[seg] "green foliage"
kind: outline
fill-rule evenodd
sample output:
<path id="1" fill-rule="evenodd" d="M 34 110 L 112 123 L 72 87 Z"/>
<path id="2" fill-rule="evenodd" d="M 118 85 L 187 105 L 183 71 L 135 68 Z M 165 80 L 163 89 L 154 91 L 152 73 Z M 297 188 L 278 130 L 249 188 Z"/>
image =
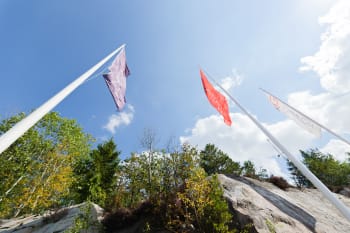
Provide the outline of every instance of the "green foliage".
<path id="1" fill-rule="evenodd" d="M 232 220 L 232 216 L 229 212 L 227 202 L 223 198 L 223 191 L 221 187 L 218 179 L 215 174 L 210 181 L 211 190 L 209 194 L 210 203 L 206 206 L 205 211 L 205 228 L 208 229 L 207 232 L 236 232 L 233 230 L 229 230 L 229 225 Z"/>
<path id="2" fill-rule="evenodd" d="M 39 213 L 52 208 L 58 208 L 73 202 L 93 201 L 109 211 L 123 209 L 130 214 L 130 219 L 137 218 L 146 213 L 145 224 L 142 228 L 145 232 L 151 232 L 158 227 L 164 227 L 175 232 L 234 232 L 230 227 L 232 218 L 225 200 L 216 173 L 223 173 L 240 175 L 243 171 L 245 175 L 253 177 L 262 176 L 266 173 L 262 168 L 257 176 L 254 164 L 250 161 L 246 161 L 243 167 L 229 158 L 227 154 L 218 149 L 213 144 L 208 144 L 204 150 L 199 153 L 196 148 L 185 143 L 179 151 L 168 152 L 155 150 L 155 134 L 150 131 L 145 134 L 142 143 L 147 150 L 140 154 L 133 154 L 121 164 L 119 157 L 120 153 L 112 139 L 98 145 L 96 149 L 90 151 L 91 137 L 83 133 L 75 121 L 62 118 L 56 113 L 49 113 L 38 123 L 1 155 L 0 160 L 0 217 L 10 217 L 26 213 Z M 91 224 L 88 215 L 87 206 L 75 220 L 74 225 L 68 232 L 81 232 L 88 229 Z M 20 114 L 0 122 L 0 133 L 5 132 L 26 115 Z M 55 215 L 51 220 L 55 221 L 60 215 Z M 213 175 L 208 179 L 207 174 Z"/>
<path id="3" fill-rule="evenodd" d="M 143 154 L 139 155 L 133 153 L 130 158 L 126 159 L 121 166 L 121 168 L 118 181 L 117 190 L 118 195 L 117 195 L 114 203 L 115 207 L 134 207 L 143 200 L 147 199 L 148 193 L 145 191 L 149 188 L 148 177 L 147 179 L 148 169 L 147 157 Z"/>
<path id="4" fill-rule="evenodd" d="M 316 149 L 313 149 L 309 151 L 300 151 L 303 158 L 303 162 L 310 170 L 314 174 L 329 188 L 333 191 L 338 191 L 342 187 L 350 185 L 350 166 L 349 161 L 342 162 L 337 160 L 330 154 L 324 154 Z M 288 162 L 289 170 L 291 173 L 293 179 L 298 187 L 308 187 L 312 186 L 311 182 L 306 179 L 294 165 L 290 162 Z"/>
<path id="5" fill-rule="evenodd" d="M 267 219 L 266 218 L 265 222 L 268 228 L 270 233 L 276 233 L 276 230 L 274 225 L 272 224 L 274 223 L 272 223 Z"/>
<path id="6" fill-rule="evenodd" d="M 91 203 L 89 202 L 88 202 L 84 204 L 79 208 L 79 213 L 75 218 L 72 226 L 68 229 L 63 232 L 68 233 L 84 233 L 91 232 L 92 227 L 93 228 L 99 232 L 103 232 L 103 226 L 97 221 L 91 218 L 91 209 L 93 208 Z"/>
<path id="7" fill-rule="evenodd" d="M 116 178 L 115 176 L 119 168 L 119 161 L 120 163 L 119 155 L 120 153 L 112 139 L 102 144 L 98 144 L 97 149 L 91 151 L 90 156 L 81 156 L 79 160 L 75 163 L 73 171 L 76 179 L 72 186 L 72 190 L 74 190 L 76 194 L 75 198 L 77 202 L 82 202 L 88 200 L 98 204 L 103 207 L 113 201 L 108 197 L 112 197 L 115 190 L 115 182 Z"/>
<path id="8" fill-rule="evenodd" d="M 253 162 L 249 160 L 245 161 L 244 160 L 243 167 L 243 172 L 244 176 L 251 177 L 251 178 L 255 178 L 257 177 L 256 172 L 256 168 Z"/>
<path id="9" fill-rule="evenodd" d="M 312 183 L 304 176 L 290 160 L 287 160 L 287 165 L 289 173 L 290 171 L 291 177 L 298 188 L 307 188 L 312 187 Z"/>
<path id="10" fill-rule="evenodd" d="M 163 227 L 174 232 L 232 232 L 229 227 L 232 217 L 228 210 L 227 204 L 223 197 L 223 192 L 219 184 L 217 177 L 207 178 L 205 172 L 199 165 L 199 154 L 197 149 L 185 143 L 180 150 L 169 153 L 161 152 L 154 152 L 152 160 L 151 172 L 149 177 L 149 158 L 148 153 L 134 154 L 123 162 L 117 181 L 117 195 L 115 197 L 115 207 L 111 208 L 114 212 L 105 220 L 109 230 L 116 230 L 128 224 L 127 219 L 136 219 L 143 215 L 145 216 L 145 225 L 141 228 L 146 231 Z M 149 208 L 139 208 L 140 203 L 148 203 Z M 119 224 L 112 224 L 118 220 L 112 218 L 118 218 Z M 120 222 L 120 219 L 125 219 L 125 223 Z M 148 184 L 150 176 L 152 184 Z M 125 212 L 125 217 L 120 215 Z"/>
<path id="11" fill-rule="evenodd" d="M 208 175 L 221 173 L 222 174 L 232 174 L 241 175 L 242 171 L 242 169 L 239 163 L 233 161 L 227 154 L 220 150 L 212 144 L 208 144 L 204 147 L 206 148 L 200 152 L 200 166 L 205 170 Z"/>
<path id="12" fill-rule="evenodd" d="M 301 151 L 303 158 L 303 162 L 324 184 L 332 189 L 337 187 L 344 186 L 348 186 L 350 183 L 350 164 L 347 162 L 341 162 L 335 159 L 332 155 L 328 154 L 324 154 L 316 150 L 311 150 L 308 152 Z"/>
<path id="13" fill-rule="evenodd" d="M 26 213 L 39 213 L 47 209 L 62 206 L 69 202 L 70 198 L 69 187 L 72 182 L 72 171 L 71 164 L 77 156 L 88 153 L 92 137 L 82 132 L 81 126 L 78 126 L 75 120 L 63 118 L 56 112 L 51 112 L 44 117 L 6 150 L 0 156 L 0 199 L 0 217 L 11 217 Z M 6 119 L 2 120 L 0 124 L 0 133 L 4 133 L 25 117 L 24 112 Z"/>
<path id="14" fill-rule="evenodd" d="M 192 174 L 186 182 L 184 190 L 176 194 L 183 204 L 183 216 L 184 218 L 183 222 L 175 221 L 169 221 L 167 227 L 175 231 L 178 230 L 179 224 L 185 228 L 184 231 L 194 229 L 194 232 L 234 232 L 228 229 L 232 217 L 228 210 L 227 204 L 223 198 L 223 192 L 216 176 L 211 177 L 211 179 L 207 179 L 203 169 L 197 167 L 192 170 Z"/>
<path id="15" fill-rule="evenodd" d="M 161 199 L 165 199 L 173 194 L 173 192 L 183 185 L 186 179 L 190 176 L 192 167 L 198 166 L 198 153 L 196 149 L 188 145 L 184 145 L 181 152 L 175 152 L 168 154 L 161 152 L 154 152 L 151 166 L 149 163 L 149 156 L 147 152 L 139 154 L 132 154 L 130 158 L 126 159 L 123 163 L 118 178 L 117 193 L 120 194 L 115 197 L 115 207 L 136 207 L 141 201 L 150 200 L 158 201 Z M 150 178 L 151 182 L 149 185 L 149 179 Z"/>

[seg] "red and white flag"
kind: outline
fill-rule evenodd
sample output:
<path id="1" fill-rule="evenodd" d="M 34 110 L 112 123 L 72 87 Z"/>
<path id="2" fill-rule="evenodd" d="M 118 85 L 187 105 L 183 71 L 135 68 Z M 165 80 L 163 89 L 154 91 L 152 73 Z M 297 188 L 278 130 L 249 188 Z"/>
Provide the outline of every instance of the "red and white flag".
<path id="1" fill-rule="evenodd" d="M 224 95 L 223 95 L 215 89 L 207 79 L 207 78 L 202 70 L 200 70 L 200 74 L 204 90 L 207 97 L 212 106 L 223 116 L 224 120 L 225 123 L 230 126 L 232 123 L 229 113 L 228 104 L 226 99 Z"/>

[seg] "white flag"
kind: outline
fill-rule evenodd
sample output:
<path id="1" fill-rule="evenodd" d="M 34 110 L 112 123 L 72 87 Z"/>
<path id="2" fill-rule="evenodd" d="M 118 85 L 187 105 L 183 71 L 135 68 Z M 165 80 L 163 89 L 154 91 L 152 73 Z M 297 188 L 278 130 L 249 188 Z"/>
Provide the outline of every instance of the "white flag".
<path id="1" fill-rule="evenodd" d="M 276 97 L 269 94 L 268 95 L 269 101 L 273 104 L 276 109 L 283 113 L 301 127 L 318 137 L 322 136 L 321 135 L 321 127 L 309 119 L 299 112 L 295 110 L 290 106 L 282 102 Z"/>

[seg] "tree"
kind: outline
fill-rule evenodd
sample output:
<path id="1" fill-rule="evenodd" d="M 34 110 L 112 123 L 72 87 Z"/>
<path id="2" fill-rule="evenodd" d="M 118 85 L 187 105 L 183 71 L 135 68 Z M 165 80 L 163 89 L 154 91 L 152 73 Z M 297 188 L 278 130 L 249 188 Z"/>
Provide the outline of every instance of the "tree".
<path id="1" fill-rule="evenodd" d="M 290 173 L 293 180 L 295 184 L 298 188 L 308 188 L 313 186 L 312 184 L 300 171 L 290 160 L 287 160 L 287 164 L 288 170 Z"/>
<path id="2" fill-rule="evenodd" d="M 303 159 L 303 162 L 313 174 L 319 178 L 325 185 L 333 191 L 339 191 L 342 187 L 350 185 L 350 165 L 348 161 L 344 161 L 342 162 L 337 160 L 330 154 L 325 154 L 321 152 L 316 149 L 312 149 L 308 151 L 300 151 Z M 301 173 L 291 162 L 287 162 L 289 171 L 290 171 L 293 179 L 298 187 L 309 187 L 313 185 L 308 179 L 304 177 Z"/>
<path id="3" fill-rule="evenodd" d="M 11 217 L 23 213 L 37 213 L 47 209 L 64 205 L 71 200 L 70 194 L 68 191 L 72 181 L 72 170 L 71 165 L 78 156 L 88 154 L 92 138 L 90 135 L 84 133 L 79 125 L 73 120 L 64 118 L 54 111 L 45 116 L 22 136 L 18 139 L 5 151 L 0 156 L 0 199 L 0 217 Z M 4 133 L 14 126 L 18 122 L 25 117 L 24 112 L 0 121 L 0 133 Z"/>
<path id="4" fill-rule="evenodd" d="M 147 163 L 143 161 L 146 157 L 141 156 L 135 153 L 133 153 L 130 158 L 124 160 L 121 166 L 121 171 L 119 177 L 120 182 L 117 188 L 118 192 L 116 199 L 116 204 L 115 202 L 116 207 L 134 207 L 143 200 L 147 198 L 146 190 L 148 186 L 148 180 L 147 176 L 148 172 L 148 168 Z"/>
<path id="5" fill-rule="evenodd" d="M 307 152 L 303 151 L 300 151 L 303 158 L 303 162 L 322 182 L 328 187 L 332 190 L 336 191 L 339 187 L 346 186 L 350 185 L 350 166 L 348 162 L 341 162 L 337 160 L 330 154 L 324 154 L 316 149 L 317 150 L 311 150 Z"/>
<path id="6" fill-rule="evenodd" d="M 256 169 L 254 163 L 252 161 L 248 160 L 246 161 L 244 161 L 243 166 L 243 174 L 248 177 L 252 178 L 256 178 L 257 177 L 256 173 Z"/>
<path id="7" fill-rule="evenodd" d="M 154 160 L 155 152 L 156 152 L 155 148 L 157 141 L 157 139 L 155 131 L 151 129 L 144 129 L 143 135 L 141 139 L 140 140 L 141 145 L 146 151 L 142 154 L 149 158 L 148 159 L 148 169 L 147 178 L 148 188 L 150 196 L 152 196 L 152 193 L 151 193 L 153 189 L 152 184 L 153 172 Z"/>
<path id="8" fill-rule="evenodd" d="M 76 189 L 77 195 L 76 200 L 79 202 L 89 200 L 105 207 L 108 202 L 112 202 L 111 199 L 115 190 L 116 185 L 115 183 L 116 179 L 115 175 L 119 169 L 119 165 L 120 159 L 119 160 L 120 151 L 117 150 L 117 146 L 112 139 L 108 140 L 108 141 L 98 145 L 96 149 L 92 150 L 89 157 L 82 157 L 76 164 L 73 171 L 76 177 L 76 181 L 71 188 Z"/>
<path id="9" fill-rule="evenodd" d="M 228 210 L 227 204 L 223 198 L 223 191 L 216 175 L 212 175 L 211 179 L 206 179 L 205 171 L 200 167 L 196 167 L 192 169 L 192 174 L 186 181 L 185 186 L 183 191 L 178 192 L 177 196 L 183 204 L 182 211 L 184 218 L 183 222 L 175 221 L 168 221 L 168 227 L 174 231 L 178 230 L 179 226 L 184 227 L 183 232 L 234 232 L 229 230 L 229 224 L 232 218 Z"/>
<path id="10" fill-rule="evenodd" d="M 239 163 L 238 162 L 234 162 L 227 154 L 217 148 L 215 145 L 211 144 L 206 144 L 205 149 L 200 152 L 200 165 L 205 171 L 208 175 L 220 173 L 227 174 L 232 174 L 241 175 L 242 169 Z"/>

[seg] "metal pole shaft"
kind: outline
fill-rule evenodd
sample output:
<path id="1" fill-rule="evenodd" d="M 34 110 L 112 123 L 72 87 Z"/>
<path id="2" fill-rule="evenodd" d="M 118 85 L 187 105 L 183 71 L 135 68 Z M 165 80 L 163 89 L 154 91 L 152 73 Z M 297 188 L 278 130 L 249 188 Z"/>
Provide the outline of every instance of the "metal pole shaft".
<path id="1" fill-rule="evenodd" d="M 14 126 L 0 137 L 0 155 L 4 151 L 14 142 L 20 137 L 29 129 L 34 125 L 44 116 L 50 111 L 79 86 L 85 81 L 97 70 L 112 57 L 122 49 L 126 45 L 123 45 L 117 49 L 110 54 L 79 77 L 46 102 L 39 107 L 29 115 Z"/>

